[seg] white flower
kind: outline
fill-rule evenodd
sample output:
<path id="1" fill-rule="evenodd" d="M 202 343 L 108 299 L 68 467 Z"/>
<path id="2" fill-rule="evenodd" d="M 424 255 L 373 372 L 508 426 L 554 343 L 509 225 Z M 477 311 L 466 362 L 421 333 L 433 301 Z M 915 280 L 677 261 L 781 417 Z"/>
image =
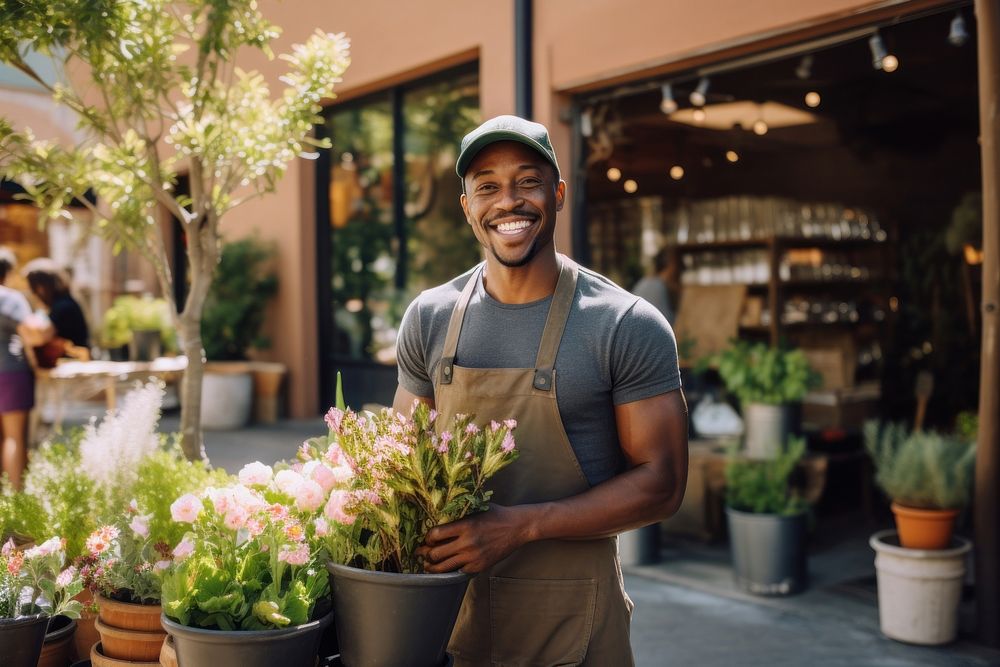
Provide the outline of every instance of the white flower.
<path id="1" fill-rule="evenodd" d="M 239 481 L 246 486 L 267 485 L 271 480 L 273 473 L 272 468 L 258 461 L 253 461 L 242 468 L 239 473 Z"/>

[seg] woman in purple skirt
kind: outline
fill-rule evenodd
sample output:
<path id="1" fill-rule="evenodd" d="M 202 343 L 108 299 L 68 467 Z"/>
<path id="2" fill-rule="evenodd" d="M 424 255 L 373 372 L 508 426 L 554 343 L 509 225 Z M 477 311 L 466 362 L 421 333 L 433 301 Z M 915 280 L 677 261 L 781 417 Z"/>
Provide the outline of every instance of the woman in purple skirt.
<path id="1" fill-rule="evenodd" d="M 34 404 L 34 376 L 26 354 L 26 346 L 32 347 L 42 345 L 53 336 L 52 326 L 45 324 L 35 317 L 25 296 L 21 292 L 4 286 L 5 280 L 16 264 L 15 255 L 8 249 L 0 246 L 0 458 L 3 470 L 16 490 L 21 488 L 22 476 L 27 463 L 26 441 L 27 437 L 28 415 Z"/>

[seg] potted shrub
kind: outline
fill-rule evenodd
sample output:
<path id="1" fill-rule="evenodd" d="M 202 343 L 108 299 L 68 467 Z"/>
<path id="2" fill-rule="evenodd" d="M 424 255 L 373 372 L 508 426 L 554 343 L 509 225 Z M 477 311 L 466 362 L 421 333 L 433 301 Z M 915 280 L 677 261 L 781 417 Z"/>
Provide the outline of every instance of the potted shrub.
<path id="1" fill-rule="evenodd" d="M 222 488 L 210 488 L 200 495 L 186 494 L 170 505 L 174 520 L 189 527 L 185 537 L 173 548 L 174 563 L 165 573 L 162 585 L 163 627 L 171 634 L 178 662 L 186 667 L 217 667 L 221 665 L 313 667 L 322 632 L 332 621 L 329 599 L 329 582 L 319 549 L 311 546 L 324 496 L 323 486 L 290 469 L 273 476 L 271 468 L 256 461 L 240 472 L 241 483 Z"/>
<path id="2" fill-rule="evenodd" d="M 810 389 L 820 384 L 820 376 L 811 367 L 803 351 L 798 349 L 791 350 L 745 341 L 734 341 L 732 345 L 714 357 L 720 375 L 728 390 L 738 397 L 745 424 L 744 450 L 751 458 L 771 458 L 778 454 L 781 443 L 798 430 L 801 411 L 801 402 Z"/>
<path id="3" fill-rule="evenodd" d="M 225 244 L 205 306 L 201 327 L 206 358 L 209 362 L 205 367 L 202 395 L 202 427 L 208 429 L 228 429 L 239 428 L 247 423 L 251 409 L 254 383 L 247 355 L 251 348 L 267 348 L 270 342 L 260 334 L 267 304 L 277 291 L 277 278 L 269 269 L 274 250 L 254 238 L 246 238 Z M 268 372 L 268 367 L 263 367 L 261 373 Z M 262 381 L 261 386 L 271 386 Z M 278 369 L 279 377 L 284 369 Z"/>
<path id="4" fill-rule="evenodd" d="M 80 603 L 72 598 L 83 588 L 78 573 L 72 566 L 65 567 L 65 546 L 62 538 L 54 537 L 32 548 L 21 550 L 10 539 L 0 550 L 0 652 L 5 667 L 35 667 L 39 660 L 47 631 L 60 624 L 59 636 L 60 653 L 49 657 L 53 660 L 62 659 L 64 665 L 69 659 L 69 640 L 75 625 L 74 619 L 79 615 Z"/>
<path id="5" fill-rule="evenodd" d="M 329 434 L 306 442 L 299 453 L 305 469 L 330 479 L 332 485 L 316 535 L 330 557 L 337 636 L 344 664 L 428 667 L 446 663 L 446 649 L 470 578 L 463 573 L 426 574 L 415 552 L 432 526 L 454 521 L 470 513 L 487 510 L 491 492 L 485 489 L 486 480 L 518 457 L 512 432 L 516 425 L 513 420 L 476 425 L 472 416 L 458 416 L 450 425 L 435 424 L 438 413 L 416 402 L 409 418 L 388 409 L 376 414 L 333 408 L 326 416 Z"/>
<path id="6" fill-rule="evenodd" d="M 111 308 L 106 311 L 102 322 L 101 335 L 102 345 L 113 352 L 128 345 L 128 357 L 134 361 L 151 361 L 167 350 L 172 351 L 176 350 L 176 335 L 171 322 L 168 304 L 163 300 L 150 297 L 121 296 L 116 298 Z"/>
<path id="7" fill-rule="evenodd" d="M 883 424 L 869 422 L 864 425 L 864 442 L 876 469 L 876 481 L 890 498 L 901 545 L 906 548 L 923 549 L 939 549 L 948 547 L 951 542 L 954 523 L 959 512 L 970 501 L 975 457 L 975 440 L 931 432 L 911 432 L 902 424 Z"/>
<path id="8" fill-rule="evenodd" d="M 774 459 L 753 460 L 732 452 L 726 466 L 726 509 L 735 579 L 738 586 L 752 593 L 764 595 L 782 595 L 800 592 L 808 584 L 805 546 L 808 504 L 790 484 L 790 478 L 805 450 L 804 438 L 789 438 L 787 448 Z"/>

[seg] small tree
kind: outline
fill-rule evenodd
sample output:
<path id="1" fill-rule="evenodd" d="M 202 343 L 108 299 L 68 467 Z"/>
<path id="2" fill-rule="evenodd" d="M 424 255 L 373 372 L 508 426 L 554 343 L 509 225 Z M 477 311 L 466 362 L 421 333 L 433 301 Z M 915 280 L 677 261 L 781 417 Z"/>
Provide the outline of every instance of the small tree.
<path id="1" fill-rule="evenodd" d="M 203 366 L 201 315 L 220 253 L 219 225 L 227 212 L 246 201 L 272 190 L 292 159 L 303 154 L 304 146 L 323 145 L 309 137 L 323 98 L 328 98 L 349 63 L 347 38 L 319 32 L 281 58 L 289 64 L 281 96 L 273 100 L 262 75 L 235 67 L 236 53 L 245 46 L 273 57 L 269 45 L 280 30 L 262 17 L 254 0 L 194 0 L 186 3 L 161 0 L 22 0 L 0 3 L 0 61 L 14 67 L 51 92 L 54 100 L 77 114 L 86 139 L 71 148 L 37 138 L 28 130 L 19 133 L 0 117 L 0 171 L 19 183 L 47 217 L 66 214 L 64 207 L 75 200 L 92 210 L 97 230 L 114 242 L 114 250 L 135 249 L 152 262 L 189 364 L 182 389 L 182 445 L 188 458 L 204 458 L 200 426 L 201 385 Z M 172 280 L 158 218 L 164 209 L 181 221 L 187 240 L 190 285 L 181 311 L 173 300 Z M 28 62 L 29 53 L 48 53 L 74 75 L 56 83 L 45 80 Z M 176 193 L 177 173 L 186 170 L 190 180 L 190 196 Z M 96 206 L 84 196 L 90 190 L 98 195 Z"/>

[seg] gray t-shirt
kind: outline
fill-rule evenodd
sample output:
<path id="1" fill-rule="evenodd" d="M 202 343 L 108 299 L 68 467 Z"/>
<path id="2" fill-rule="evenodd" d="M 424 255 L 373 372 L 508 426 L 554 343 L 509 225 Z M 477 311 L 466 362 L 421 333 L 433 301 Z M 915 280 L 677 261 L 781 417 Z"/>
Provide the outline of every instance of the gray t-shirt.
<path id="1" fill-rule="evenodd" d="M 592 486 L 622 472 L 624 465 L 614 418 L 614 406 L 653 397 L 681 387 L 676 344 L 670 325 L 655 308 L 596 273 L 581 267 L 573 304 L 556 359 L 557 401 L 565 430 L 579 462 Z M 456 365 L 473 368 L 533 368 L 551 297 L 527 304 L 502 304 L 487 294 L 480 280 L 470 300 L 456 354 Z M 397 343 L 398 381 L 403 388 L 418 396 L 431 397 L 452 310 L 473 271 L 469 271 L 448 283 L 421 293 L 405 312 Z"/>
<path id="2" fill-rule="evenodd" d="M 31 315 L 31 307 L 25 296 L 19 291 L 0 285 L 0 372 L 29 370 L 21 339 L 16 330 L 18 325 Z"/>

